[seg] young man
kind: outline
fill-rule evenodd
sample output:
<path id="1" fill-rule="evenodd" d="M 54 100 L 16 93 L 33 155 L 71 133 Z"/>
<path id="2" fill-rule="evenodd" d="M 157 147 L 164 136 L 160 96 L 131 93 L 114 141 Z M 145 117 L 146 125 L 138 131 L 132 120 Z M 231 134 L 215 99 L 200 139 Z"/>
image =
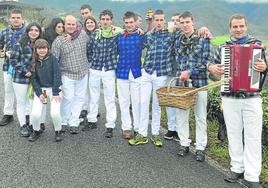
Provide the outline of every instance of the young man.
<path id="1" fill-rule="evenodd" d="M 15 9 L 11 11 L 10 18 L 9 17 L 10 26 L 4 29 L 0 32 L 0 49 L 1 51 L 5 51 L 5 58 L 3 66 L 4 88 L 4 115 L 1 121 L 0 122 L 0 126 L 4 126 L 13 121 L 14 107 L 14 101 L 15 97 L 13 88 L 12 83 L 12 77 L 11 73 L 8 73 L 8 69 L 10 65 L 9 63 L 9 59 L 11 51 L 14 45 L 25 31 L 24 25 L 23 24 L 24 20 L 23 18 L 22 11 L 17 9 Z"/>
<path id="2" fill-rule="evenodd" d="M 80 13 L 82 18 L 81 22 L 82 20 L 82 22 L 90 16 L 92 16 L 92 9 L 90 5 L 86 4 L 82 5 L 80 8 Z M 82 25 L 84 24 L 83 22 Z"/>
<path id="3" fill-rule="evenodd" d="M 70 42 L 66 43 L 63 35 L 56 38 L 52 45 L 52 54 L 59 60 L 61 69 L 62 79 L 62 90 L 63 96 L 61 105 L 62 123 L 62 129 L 66 130 L 67 125 L 70 125 L 70 134 L 77 134 L 80 121 L 79 116 L 85 97 L 88 79 L 89 63 L 87 59 L 86 52 L 86 46 L 89 39 L 88 35 L 82 30 L 80 34 Z M 65 19 L 65 30 L 70 36 L 76 31 L 77 25 L 77 21 L 74 16 L 68 15 Z"/>
<path id="4" fill-rule="evenodd" d="M 89 90 L 91 99 L 89 103 L 89 112 L 87 118 L 89 122 L 89 126 L 96 126 L 99 102 L 100 92 L 100 80 L 103 84 L 104 99 L 106 110 L 106 128 L 105 137 L 109 138 L 113 137 L 113 130 L 115 127 L 116 116 L 115 93 L 115 70 L 117 66 L 117 36 L 123 29 L 113 26 L 112 25 L 113 13 L 109 10 L 103 10 L 99 16 L 101 27 L 94 32 L 90 38 L 87 47 L 87 52 L 89 61 L 91 64 L 89 79 Z"/>
<path id="5" fill-rule="evenodd" d="M 188 81 L 191 86 L 198 88 L 207 85 L 207 65 L 211 60 L 211 49 L 210 40 L 198 37 L 195 32 L 194 27 L 195 22 L 193 17 L 190 12 L 186 11 L 180 15 L 180 27 L 183 35 L 175 40 L 175 57 L 177 69 L 177 74 L 180 78 L 180 82 L 184 82 Z M 205 150 L 207 143 L 207 125 L 206 121 L 207 111 L 207 91 L 199 91 L 197 94 L 197 101 L 194 107 L 194 111 L 196 123 L 196 160 L 202 162 L 205 160 Z M 189 138 L 189 110 L 178 109 L 176 118 L 178 127 L 177 127 L 180 139 L 180 145 L 178 155 L 183 157 L 189 152 L 189 148 L 191 141 Z"/>
<path id="6" fill-rule="evenodd" d="M 154 29 L 149 33 L 145 37 L 144 42 L 144 46 L 147 50 L 145 58 L 145 62 L 143 66 L 142 72 L 141 85 L 141 104 L 142 106 L 140 114 L 140 124 L 137 135 L 133 139 L 129 140 L 129 144 L 133 145 L 146 144 L 148 141 L 148 137 L 149 111 L 149 107 L 151 95 L 151 92 L 153 96 L 152 101 L 152 124 L 151 122 L 152 135 L 151 139 L 154 145 L 159 147 L 163 145 L 162 140 L 159 134 L 160 128 L 160 121 L 161 111 L 156 94 L 156 90 L 161 87 L 165 85 L 167 80 L 167 76 L 171 74 L 172 70 L 172 53 L 174 37 L 173 33 L 169 33 L 165 26 L 165 16 L 163 10 L 156 10 L 153 19 Z"/>
<path id="7" fill-rule="evenodd" d="M 143 44 L 143 40 L 144 36 L 139 34 L 137 30 L 135 17 L 135 13 L 131 12 L 126 12 L 123 17 L 125 32 L 118 34 L 118 51 L 119 55 L 118 66 L 116 71 L 117 81 L 117 88 L 120 108 L 121 110 L 121 117 L 123 134 L 123 138 L 127 139 L 131 139 L 131 134 L 132 126 L 129 108 L 131 98 L 133 118 L 134 135 L 138 131 L 138 127 L 140 123 L 140 91 L 141 69 L 141 57 Z"/>
<path id="8" fill-rule="evenodd" d="M 142 28 L 142 16 L 138 14 L 136 14 L 135 19 L 136 17 L 135 21 L 136 19 L 135 24 L 136 22 L 136 27 L 141 28 Z"/>
<path id="9" fill-rule="evenodd" d="M 227 129 L 227 133 L 229 145 L 229 153 L 231 160 L 231 166 L 229 174 L 225 179 L 227 181 L 233 183 L 244 177 L 244 182 L 248 187 L 257 188 L 261 187 L 259 183 L 259 176 L 261 172 L 262 154 L 261 135 L 262 137 L 262 117 L 263 113 L 262 106 L 262 100 L 260 95 L 261 85 L 259 92 L 239 92 L 221 93 L 222 97 L 223 111 L 225 121 Z M 267 72 L 267 61 L 265 53 L 265 49 L 260 41 L 247 34 L 247 21 L 245 16 L 238 14 L 231 16 L 229 24 L 231 36 L 230 41 L 226 41 L 226 45 L 258 44 L 262 46 L 262 57 L 257 60 L 254 64 L 254 70 L 261 73 L 262 78 Z M 221 65 L 221 52 L 222 48 L 220 45 L 215 54 L 215 64 L 209 64 L 208 69 L 211 73 L 217 76 L 220 76 L 224 74 L 223 65 Z M 241 62 L 242 65 L 244 62 Z"/>

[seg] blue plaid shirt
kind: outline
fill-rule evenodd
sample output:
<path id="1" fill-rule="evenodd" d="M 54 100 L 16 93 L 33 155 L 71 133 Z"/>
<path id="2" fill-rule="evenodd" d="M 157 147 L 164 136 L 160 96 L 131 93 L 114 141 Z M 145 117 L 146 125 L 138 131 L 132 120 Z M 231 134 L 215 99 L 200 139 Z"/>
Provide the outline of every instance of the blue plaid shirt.
<path id="1" fill-rule="evenodd" d="M 198 37 L 194 34 L 193 34 L 189 37 L 185 36 L 187 35 L 182 34 L 180 37 L 176 38 L 175 43 L 175 56 L 177 72 L 177 76 L 179 76 L 182 71 L 188 71 L 190 75 L 190 79 L 192 80 L 192 86 L 195 87 L 201 87 L 207 85 L 207 64 L 211 62 L 213 56 L 212 53 L 212 49 L 211 45 L 210 40 L 206 38 L 202 38 Z"/>
<path id="2" fill-rule="evenodd" d="M 173 52 L 174 40 L 174 33 L 170 33 L 165 29 L 161 31 L 154 31 L 145 35 L 144 43 L 144 47 L 147 49 L 145 57 L 145 61 L 143 67 L 148 74 L 153 74 L 154 70 L 155 72 L 156 70 L 157 76 L 162 76 L 171 75 L 172 73 Z"/>
<path id="3" fill-rule="evenodd" d="M 11 27 L 3 29 L 0 33 L 0 49 L 4 49 L 5 47 L 5 51 L 11 51 L 13 47 L 22 34 L 25 32 L 25 28 L 23 27 L 17 30 L 11 28 Z M 3 71 L 7 71 L 8 69 L 9 63 L 9 59 L 6 55 L 5 60 L 5 61 L 3 65 Z"/>
<path id="4" fill-rule="evenodd" d="M 143 41 L 144 36 L 137 33 L 135 33 L 127 35 L 126 33 L 123 33 L 118 35 L 118 49 L 119 55 L 118 66 L 116 72 L 116 74 L 117 78 L 122 79 L 128 79 L 129 75 L 129 74 L 130 69 L 135 79 L 141 76 L 141 57 L 142 53 Z"/>
<path id="5" fill-rule="evenodd" d="M 11 53 L 10 59 L 10 63 L 14 68 L 12 76 L 13 80 L 13 82 L 23 84 L 27 84 L 30 82 L 30 78 L 25 76 L 26 73 L 31 71 L 31 70 L 32 50 L 30 46 L 30 41 L 27 46 L 26 44 L 23 49 L 20 43 L 15 44 Z"/>
<path id="6" fill-rule="evenodd" d="M 102 37 L 98 38 L 98 30 L 90 35 L 90 39 L 87 45 L 87 54 L 88 60 L 91 64 L 91 68 L 97 70 L 102 70 L 103 66 L 105 71 L 114 70 L 117 68 L 118 53 L 117 50 L 117 36 L 115 36 L 108 38 Z"/>

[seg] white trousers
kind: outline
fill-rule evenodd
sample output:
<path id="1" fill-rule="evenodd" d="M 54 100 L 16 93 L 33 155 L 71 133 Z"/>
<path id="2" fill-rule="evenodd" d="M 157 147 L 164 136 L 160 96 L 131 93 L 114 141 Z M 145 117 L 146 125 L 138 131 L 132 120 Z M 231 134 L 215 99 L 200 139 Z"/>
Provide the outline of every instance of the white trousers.
<path id="1" fill-rule="evenodd" d="M 106 109 L 106 125 L 105 123 L 106 128 L 113 128 L 115 127 L 116 115 L 115 92 L 115 72 L 114 70 L 108 71 L 103 71 L 105 70 L 100 71 L 98 70 L 90 69 L 89 83 L 89 87 L 90 95 L 91 99 L 89 103 L 89 107 L 90 109 L 87 117 L 89 122 L 97 122 L 97 117 L 99 104 L 100 92 L 100 82 L 102 81 L 103 86 L 104 98 L 105 105 Z"/>
<path id="2" fill-rule="evenodd" d="M 73 80 L 63 75 L 62 78 L 62 96 L 63 94 L 61 105 L 61 109 L 62 125 L 67 125 L 75 127 L 78 127 L 80 122 L 79 117 L 84 101 L 86 90 L 88 78 L 88 75 L 86 74 L 83 79 L 79 80 Z"/>
<path id="3" fill-rule="evenodd" d="M 261 172 L 262 154 L 261 135 L 262 137 L 262 119 L 263 115 L 262 106 L 262 100 L 260 97 L 256 97 L 244 99 L 237 99 L 225 97 L 222 97 L 223 109 L 224 117 L 227 129 L 227 133 L 229 145 L 229 153 L 231 160 L 231 171 L 238 173 L 244 173 L 244 178 L 249 181 L 255 182 L 259 182 L 259 176 Z M 243 129 L 244 131 L 244 138 L 243 135 Z M 244 145 L 243 142 L 243 137 L 244 139 Z"/>
<path id="4" fill-rule="evenodd" d="M 82 110 L 86 110 L 89 111 L 89 102 L 90 98 L 89 91 L 89 73 L 88 75 L 88 79 L 86 92 L 83 107 L 82 105 Z"/>
<path id="5" fill-rule="evenodd" d="M 154 135 L 159 135 L 160 126 L 161 110 L 160 105 L 159 107 L 158 99 L 155 91 L 166 84 L 167 76 L 161 76 L 157 77 L 156 72 L 156 71 L 151 75 L 147 73 L 142 68 L 141 89 L 141 103 L 140 122 L 139 133 L 146 137 L 147 137 L 148 133 L 149 115 L 149 108 L 151 96 L 151 92 L 152 94 L 152 120 L 151 127 L 153 136 Z"/>
<path id="6" fill-rule="evenodd" d="M 26 95 L 29 85 L 27 84 L 21 84 L 13 82 L 13 86 L 17 102 L 17 114 L 20 125 L 20 126 L 24 126 L 22 125 L 26 124 L 26 120 L 25 116 L 28 115 L 30 115 L 32 110 L 32 100 L 29 99 Z M 31 122 L 31 117 L 30 120 Z"/>
<path id="7" fill-rule="evenodd" d="M 206 119 L 207 115 L 207 91 L 199 91 L 197 94 L 197 99 L 196 103 L 194 107 L 194 111 L 196 127 L 196 150 L 205 150 L 207 143 L 207 123 Z M 181 109 L 177 109 L 177 117 L 178 132 L 180 139 L 180 144 L 187 147 L 190 146 L 191 141 L 189 138 L 189 115 L 190 109 L 186 110 Z"/>
<path id="8" fill-rule="evenodd" d="M 131 99 L 132 109 L 133 119 L 133 123 L 134 131 L 138 132 L 138 128 L 140 123 L 140 91 L 141 77 L 135 79 L 133 76 L 132 72 L 130 70 L 129 75 L 129 79 L 127 80 L 121 79 L 117 79 L 117 88 L 120 108 L 121 112 L 122 130 L 130 130 L 132 129 L 130 111 L 129 112 L 130 101 Z"/>
<path id="9" fill-rule="evenodd" d="M 169 132 L 170 131 L 178 131 L 177 127 L 177 123 L 176 118 L 177 109 L 172 107 L 167 107 L 166 110 L 167 114 L 167 118 L 168 122 L 167 123 Z M 166 86 L 167 85 L 168 85 L 170 80 L 174 77 L 168 77 L 167 82 Z M 170 85 L 173 86 L 174 86 L 176 82 L 177 81 L 172 81 L 174 82 Z"/>
<path id="10" fill-rule="evenodd" d="M 15 96 L 13 87 L 12 76 L 5 71 L 3 72 L 4 86 L 4 107 L 3 111 L 4 115 L 13 115 L 14 113 L 14 106 Z"/>

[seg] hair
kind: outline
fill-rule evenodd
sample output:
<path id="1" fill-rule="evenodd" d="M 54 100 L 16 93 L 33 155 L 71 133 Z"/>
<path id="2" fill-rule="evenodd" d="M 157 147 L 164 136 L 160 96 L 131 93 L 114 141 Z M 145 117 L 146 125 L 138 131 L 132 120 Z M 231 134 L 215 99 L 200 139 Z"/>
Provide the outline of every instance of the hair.
<path id="1" fill-rule="evenodd" d="M 86 4 L 82 5 L 80 8 L 80 10 L 89 9 L 91 11 L 92 11 L 92 7 L 90 5 Z"/>
<path id="2" fill-rule="evenodd" d="M 192 21 L 193 19 L 194 21 L 194 18 L 191 12 L 187 11 L 183 12 L 181 15 L 180 13 L 180 18 L 186 18 L 190 17 Z"/>
<path id="3" fill-rule="evenodd" d="M 164 11 L 159 9 L 155 11 L 154 14 L 155 15 L 164 15 Z"/>
<path id="4" fill-rule="evenodd" d="M 137 20 L 139 16 L 141 19 L 142 17 L 140 14 L 136 13 L 135 17 L 137 18 L 134 20 Z"/>
<path id="5" fill-rule="evenodd" d="M 37 23 L 35 22 L 31 22 L 33 23 L 28 24 L 26 28 L 26 32 L 23 34 L 19 40 L 20 41 L 18 41 L 22 48 L 24 48 L 28 43 L 29 41 L 30 43 L 30 39 L 28 35 L 28 34 L 30 31 L 31 27 L 35 26 L 37 27 L 39 31 L 39 35 L 37 39 L 41 37 L 42 35 L 42 30 L 41 26 Z"/>
<path id="6" fill-rule="evenodd" d="M 106 9 L 102 11 L 99 16 L 99 19 L 101 19 L 101 17 L 106 15 L 110 16 L 111 20 L 113 19 L 113 14 L 111 10 L 107 9 Z"/>
<path id="7" fill-rule="evenodd" d="M 173 13 L 172 17 L 176 16 L 180 16 L 181 14 L 178 12 L 174 14 Z"/>
<path id="8" fill-rule="evenodd" d="M 84 29 L 89 36 L 92 32 L 92 31 L 88 31 L 86 27 L 86 23 L 88 20 L 92 20 L 95 24 L 95 27 L 93 31 L 95 30 L 98 29 L 98 24 L 96 20 L 93 16 L 89 16 L 89 17 L 85 19 L 84 24 Z"/>
<path id="9" fill-rule="evenodd" d="M 64 26 L 64 21 L 60 18 L 53 18 L 48 26 L 45 28 L 43 37 L 48 41 L 50 45 L 52 44 L 55 39 L 59 34 L 56 31 L 56 26 L 60 23 L 62 23 Z"/>
<path id="10" fill-rule="evenodd" d="M 128 11 L 124 14 L 123 18 L 123 22 L 125 19 L 133 18 L 136 22 L 137 19 L 137 16 L 134 12 Z"/>
<path id="11" fill-rule="evenodd" d="M 19 14 L 23 15 L 23 13 L 21 9 L 12 9 L 10 13 L 10 15 L 13 14 Z"/>
<path id="12" fill-rule="evenodd" d="M 39 55 L 37 53 L 37 49 L 40 48 L 47 48 L 48 50 L 48 52 L 46 56 L 48 56 L 50 53 L 50 46 L 47 40 L 43 39 L 38 39 L 35 41 L 35 45 L 33 51 L 32 61 L 31 65 L 32 67 L 32 71 L 36 71 L 35 70 L 36 63 L 39 57 Z"/>
<path id="13" fill-rule="evenodd" d="M 247 21 L 246 17 L 242 14 L 235 14 L 231 16 L 229 22 L 229 26 L 231 29 L 232 21 L 233 19 L 237 19 L 241 20 L 244 19 L 245 21 L 246 27 L 247 25 Z"/>

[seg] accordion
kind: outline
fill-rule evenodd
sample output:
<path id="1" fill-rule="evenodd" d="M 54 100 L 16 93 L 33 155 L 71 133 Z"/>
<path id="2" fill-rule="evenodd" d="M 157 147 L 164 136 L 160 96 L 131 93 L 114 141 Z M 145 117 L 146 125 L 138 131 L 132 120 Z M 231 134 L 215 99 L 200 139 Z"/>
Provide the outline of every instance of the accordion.
<path id="1" fill-rule="evenodd" d="M 232 79 L 229 82 L 222 85 L 221 90 L 222 93 L 241 92 L 241 93 L 246 92 L 256 92 L 260 91 L 261 83 L 260 85 L 261 80 L 261 76 L 259 72 L 253 70 L 254 64 L 258 59 L 262 57 L 262 46 L 255 44 L 246 44 L 244 45 L 223 45 L 221 52 L 221 63 L 224 69 L 224 75 L 222 75 L 221 79 L 230 78 Z"/>

